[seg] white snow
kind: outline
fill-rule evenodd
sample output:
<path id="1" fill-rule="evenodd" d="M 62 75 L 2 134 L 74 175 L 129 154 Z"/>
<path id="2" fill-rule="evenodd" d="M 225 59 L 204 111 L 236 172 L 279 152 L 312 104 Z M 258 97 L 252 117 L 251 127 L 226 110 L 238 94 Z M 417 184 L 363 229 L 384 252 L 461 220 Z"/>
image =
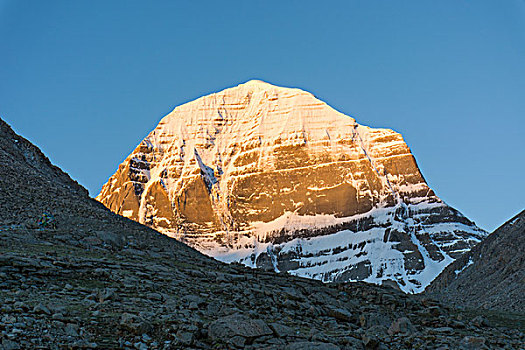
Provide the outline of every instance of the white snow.
<path id="1" fill-rule="evenodd" d="M 413 218 L 408 218 L 403 223 L 392 218 L 399 205 L 395 207 L 375 208 L 369 212 L 346 218 L 337 218 L 332 215 L 303 216 L 289 212 L 273 221 L 265 223 L 261 222 L 252 223 L 253 237 L 241 236 L 233 249 L 209 244 L 207 248 L 201 247 L 202 252 L 224 262 L 237 261 L 251 267 L 256 267 L 255 260 L 261 253 L 276 252 L 280 254 L 298 252 L 301 256 L 297 261 L 300 267 L 289 272 L 292 274 L 327 281 L 334 280 L 360 262 L 368 262 L 373 273 L 363 281 L 379 284 L 388 279 L 398 281 L 401 289 L 408 293 L 419 293 L 453 260 L 446 252 L 440 251 L 444 259 L 439 261 L 433 260 L 414 232 L 415 223 Z M 407 229 L 411 240 L 423 256 L 424 269 L 419 271 L 406 271 L 404 254 L 412 252 L 394 249 L 395 242 L 384 242 L 385 227 L 376 227 L 368 230 L 355 232 L 348 230 L 343 230 L 332 234 L 307 238 L 293 238 L 281 244 L 262 243 L 270 233 L 284 228 L 291 231 L 305 229 L 314 229 L 366 218 L 372 217 L 377 225 L 382 225 L 402 231 Z M 442 203 L 420 203 L 406 207 L 414 214 L 426 208 L 434 208 L 445 205 Z M 442 232 L 440 229 L 449 229 L 448 225 L 436 224 L 442 228 L 436 230 L 433 225 L 427 225 L 425 231 Z M 445 244 L 433 242 L 439 248 Z M 471 230 L 467 225 L 463 228 Z"/>
<path id="2" fill-rule="evenodd" d="M 133 216 L 133 210 L 125 210 L 122 212 L 122 216 L 129 218 Z"/>

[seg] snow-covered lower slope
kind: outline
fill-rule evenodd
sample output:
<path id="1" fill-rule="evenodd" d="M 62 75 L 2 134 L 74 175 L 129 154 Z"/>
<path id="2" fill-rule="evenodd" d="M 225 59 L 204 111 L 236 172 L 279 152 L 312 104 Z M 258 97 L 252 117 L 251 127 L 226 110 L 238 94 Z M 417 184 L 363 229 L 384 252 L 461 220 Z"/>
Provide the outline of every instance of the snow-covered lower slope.
<path id="1" fill-rule="evenodd" d="M 175 233 L 165 229 L 166 234 L 190 244 L 206 254 L 224 262 L 240 262 L 251 267 L 262 267 L 286 271 L 295 275 L 327 281 L 363 281 L 380 284 L 386 281 L 395 281 L 401 290 L 411 293 L 419 293 L 449 264 L 484 237 L 484 232 L 473 226 L 466 220 L 433 223 L 431 218 L 437 215 L 461 215 L 441 202 L 432 203 L 422 202 L 414 205 L 399 204 L 393 207 L 375 208 L 368 212 L 347 218 L 337 218 L 331 215 L 302 216 L 292 213 L 287 213 L 273 221 L 266 223 L 258 222 L 253 224 L 253 235 L 236 232 L 217 231 L 206 239 L 188 239 L 187 234 Z"/>
<path id="2" fill-rule="evenodd" d="M 304 90 L 279 87 L 260 81 L 251 81 L 180 106 L 161 120 L 159 124 L 126 159 L 105 185 L 97 199 L 115 212 L 153 227 L 221 260 L 241 262 L 251 266 L 265 267 L 328 281 L 339 280 L 362 280 L 378 283 L 395 283 L 408 292 L 419 292 L 449 263 L 484 237 L 485 233 L 458 212 L 441 201 L 427 185 L 409 149 L 400 134 L 388 129 L 375 129 L 358 124 L 354 119 L 335 110 Z"/>

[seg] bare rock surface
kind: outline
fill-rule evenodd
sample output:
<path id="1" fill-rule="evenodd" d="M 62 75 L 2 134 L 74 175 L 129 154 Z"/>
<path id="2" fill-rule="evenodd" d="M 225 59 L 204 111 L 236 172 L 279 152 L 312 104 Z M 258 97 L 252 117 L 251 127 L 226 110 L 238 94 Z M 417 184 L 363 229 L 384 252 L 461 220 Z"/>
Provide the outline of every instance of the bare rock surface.
<path id="1" fill-rule="evenodd" d="M 273 332 L 263 320 L 252 319 L 242 314 L 236 314 L 221 318 L 211 323 L 208 329 L 209 335 L 212 340 L 218 339 L 219 340 L 227 341 L 237 336 L 249 339 L 253 339 L 259 337 L 273 334 Z"/>
<path id="2" fill-rule="evenodd" d="M 524 210 L 497 229 L 483 241 L 446 268 L 427 289 L 426 292 L 449 303 L 469 308 L 479 308 L 519 313 L 525 311 L 525 210 Z"/>
<path id="3" fill-rule="evenodd" d="M 458 212 L 439 199 L 425 181 L 409 148 L 399 133 L 388 129 L 374 129 L 357 123 L 355 119 L 338 112 L 308 92 L 299 89 L 278 87 L 261 81 L 250 81 L 177 107 L 165 117 L 126 159 L 103 187 L 97 199 L 114 212 L 154 228 L 222 261 L 240 263 L 327 281 L 364 281 L 381 284 L 392 283 L 407 292 L 420 292 L 447 265 L 482 239 L 486 233 Z"/>
<path id="4" fill-rule="evenodd" d="M 205 256 L 179 242 L 135 222 L 116 215 L 97 202 L 89 198 L 84 190 L 58 169 L 51 166 L 38 149 L 14 133 L 4 122 L 0 120 L 0 189 L 0 349 L 331 349 L 456 349 L 493 348 L 519 349 L 525 340 L 522 319 L 510 318 L 505 314 L 472 314 L 444 306 L 433 300 L 405 294 L 395 289 L 362 283 L 323 283 L 319 281 L 232 264 L 228 265 Z M 387 334 L 392 322 L 406 317 L 414 327 L 411 334 Z M 42 157 L 36 162 L 23 156 L 23 151 Z"/>

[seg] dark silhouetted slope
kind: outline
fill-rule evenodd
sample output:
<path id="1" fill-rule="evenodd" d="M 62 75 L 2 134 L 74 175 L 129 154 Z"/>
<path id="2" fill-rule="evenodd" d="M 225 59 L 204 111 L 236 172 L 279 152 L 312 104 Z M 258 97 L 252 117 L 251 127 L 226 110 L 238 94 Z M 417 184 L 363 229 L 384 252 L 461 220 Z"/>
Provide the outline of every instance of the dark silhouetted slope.
<path id="1" fill-rule="evenodd" d="M 432 283 L 427 289 L 426 293 L 433 293 L 448 302 L 473 308 L 495 309 L 523 313 L 525 309 L 525 210 L 524 210 L 497 229 L 483 241 L 446 268 Z"/>

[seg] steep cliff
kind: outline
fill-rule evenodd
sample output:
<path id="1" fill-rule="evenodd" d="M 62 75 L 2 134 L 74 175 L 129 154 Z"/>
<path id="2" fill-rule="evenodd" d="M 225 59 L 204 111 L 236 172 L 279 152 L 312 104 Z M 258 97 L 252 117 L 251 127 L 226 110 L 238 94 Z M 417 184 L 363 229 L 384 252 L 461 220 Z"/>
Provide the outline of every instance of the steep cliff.
<path id="1" fill-rule="evenodd" d="M 260 81 L 249 82 L 206 96 L 180 106 L 161 120 L 159 124 L 124 161 L 96 198 L 114 212 L 150 226 L 220 260 L 267 268 L 327 281 L 346 281 L 363 280 L 374 283 L 395 282 L 403 291 L 419 292 L 447 265 L 482 239 L 487 234 L 458 212 L 441 201 L 427 185 L 410 150 L 399 133 L 386 129 L 375 129 L 358 124 L 354 118 L 342 114 L 304 90 L 279 87 Z"/>

